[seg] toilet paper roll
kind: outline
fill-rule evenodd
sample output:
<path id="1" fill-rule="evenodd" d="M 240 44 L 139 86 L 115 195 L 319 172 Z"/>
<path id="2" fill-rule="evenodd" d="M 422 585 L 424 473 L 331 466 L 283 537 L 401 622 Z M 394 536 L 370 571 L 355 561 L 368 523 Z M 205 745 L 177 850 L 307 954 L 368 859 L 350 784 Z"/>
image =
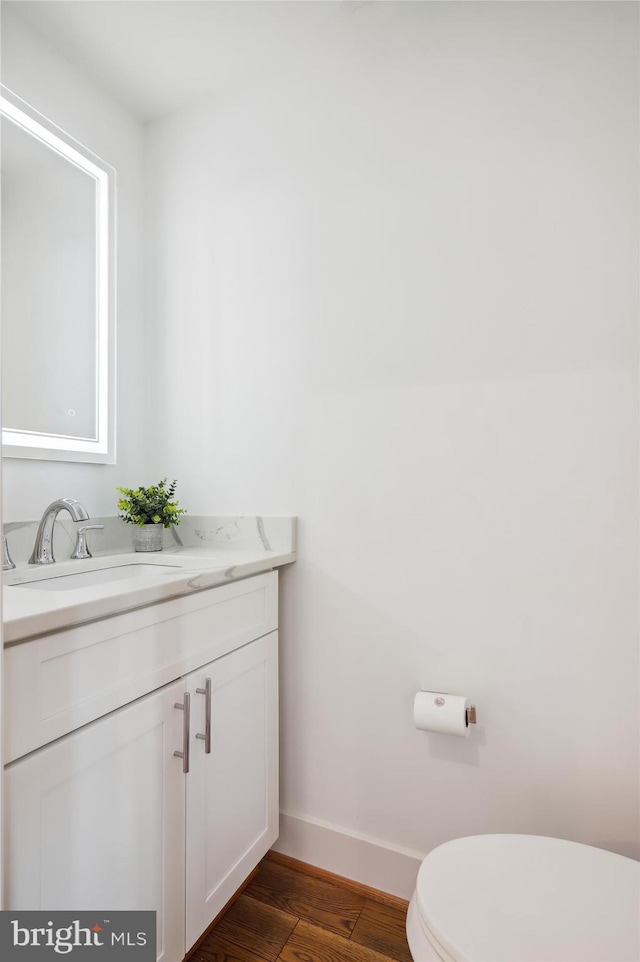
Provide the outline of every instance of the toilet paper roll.
<path id="1" fill-rule="evenodd" d="M 470 706 L 469 698 L 462 695 L 453 695 L 442 692 L 421 691 L 416 694 L 414 701 L 414 722 L 417 729 L 434 732 L 468 737 L 469 733 L 467 710 Z"/>

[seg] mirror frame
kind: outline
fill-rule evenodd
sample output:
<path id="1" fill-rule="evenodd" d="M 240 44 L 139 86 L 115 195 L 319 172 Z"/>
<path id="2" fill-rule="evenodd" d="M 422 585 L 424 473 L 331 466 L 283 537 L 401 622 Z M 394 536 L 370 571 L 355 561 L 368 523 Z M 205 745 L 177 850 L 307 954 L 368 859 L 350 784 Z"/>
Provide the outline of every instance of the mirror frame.
<path id="1" fill-rule="evenodd" d="M 0 84 L 0 114 L 93 178 L 96 190 L 96 312 L 95 322 L 96 358 L 95 382 L 96 422 L 95 437 L 86 438 L 2 428 L 2 453 L 5 457 L 87 462 L 115 464 L 115 220 L 115 170 L 110 166 L 39 113 L 6 87 Z"/>

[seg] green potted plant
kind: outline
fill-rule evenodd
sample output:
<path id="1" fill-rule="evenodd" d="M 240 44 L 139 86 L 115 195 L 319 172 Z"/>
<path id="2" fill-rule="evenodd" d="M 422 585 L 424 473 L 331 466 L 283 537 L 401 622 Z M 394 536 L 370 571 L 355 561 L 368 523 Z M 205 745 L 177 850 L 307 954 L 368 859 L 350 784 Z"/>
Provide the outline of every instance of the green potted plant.
<path id="1" fill-rule="evenodd" d="M 134 525 L 133 536 L 134 551 L 155 551 L 162 550 L 163 542 L 163 528 L 168 528 L 179 523 L 186 510 L 181 508 L 174 497 L 177 483 L 175 479 L 169 484 L 166 476 L 158 484 L 134 489 L 122 487 L 116 488 L 122 496 L 118 501 L 119 517 L 127 523 Z"/>

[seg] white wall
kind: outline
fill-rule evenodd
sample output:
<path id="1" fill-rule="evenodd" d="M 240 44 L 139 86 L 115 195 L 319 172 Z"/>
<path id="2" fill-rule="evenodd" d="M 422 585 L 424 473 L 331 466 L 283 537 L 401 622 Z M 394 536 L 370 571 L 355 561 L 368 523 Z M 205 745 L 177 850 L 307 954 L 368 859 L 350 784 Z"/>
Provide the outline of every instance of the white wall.
<path id="1" fill-rule="evenodd" d="M 283 808 L 291 813 L 421 854 L 454 835 L 507 831 L 565 836 L 638 856 L 638 353 L 638 10 L 636 4 L 363 4 L 346 32 L 300 68 L 232 101 L 203 105 L 151 126 L 149 143 L 152 273 L 151 312 L 160 337 L 156 437 L 171 453 L 185 502 L 195 511 L 300 515 L 300 561 L 283 577 Z M 416 732 L 411 721 L 412 696 L 420 687 L 467 692 L 478 705 L 479 727 L 467 741 Z"/>
<path id="2" fill-rule="evenodd" d="M 148 336 L 143 311 L 144 253 L 142 235 L 144 200 L 144 127 L 125 110 L 88 81 L 5 5 L 2 9 L 2 82 L 28 103 L 117 169 L 118 234 L 117 245 L 118 385 L 117 464 L 110 466 L 4 458 L 3 472 L 3 521 L 38 519 L 49 502 L 59 497 L 74 497 L 82 501 L 93 516 L 116 514 L 117 484 L 144 484 L 143 472 L 147 459 L 146 425 L 148 421 L 147 382 Z M 34 385 L 25 380 L 24 391 L 35 390 Z"/>

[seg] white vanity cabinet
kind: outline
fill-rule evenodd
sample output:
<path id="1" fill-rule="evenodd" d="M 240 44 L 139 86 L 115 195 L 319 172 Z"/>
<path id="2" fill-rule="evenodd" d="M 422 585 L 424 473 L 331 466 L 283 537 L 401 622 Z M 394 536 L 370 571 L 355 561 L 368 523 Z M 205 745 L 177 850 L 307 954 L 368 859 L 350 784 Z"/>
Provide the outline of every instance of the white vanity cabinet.
<path id="1" fill-rule="evenodd" d="M 6 692 L 10 690 L 8 750 L 36 741 L 107 704 L 111 709 L 115 691 L 126 692 L 159 679 L 165 683 L 16 758 L 5 770 L 5 908 L 86 910 L 153 909 L 158 912 L 158 960 L 180 962 L 278 836 L 277 574 L 271 572 L 7 649 Z M 63 677 L 62 691 L 49 692 L 50 679 Z M 91 670 L 107 664 L 108 685 Z M 120 664 L 105 661 L 105 651 L 120 654 Z M 27 734 L 16 727 L 31 712 Z M 18 704 L 17 717 L 11 718 L 11 707 Z M 169 664 L 174 680 L 165 680 Z M 190 702 L 189 717 L 181 706 Z M 210 717 L 210 744 L 206 737 Z"/>
<path id="2" fill-rule="evenodd" d="M 105 911 L 136 908 L 157 910 L 157 957 L 164 962 L 178 962 L 184 956 L 184 828 L 185 790 L 180 760 L 172 756 L 173 748 L 181 746 L 182 720 L 173 703 L 181 701 L 185 685 L 180 680 L 14 763 L 5 772 L 5 848 L 6 908 Z"/>
<path id="3" fill-rule="evenodd" d="M 206 714 L 207 689 L 211 690 L 210 753 L 206 752 L 206 738 L 193 738 L 186 782 L 186 949 L 193 945 L 278 837 L 277 633 L 275 632 L 186 676 L 186 687 L 191 693 L 191 724 L 197 728 L 196 734 L 207 735 Z"/>

